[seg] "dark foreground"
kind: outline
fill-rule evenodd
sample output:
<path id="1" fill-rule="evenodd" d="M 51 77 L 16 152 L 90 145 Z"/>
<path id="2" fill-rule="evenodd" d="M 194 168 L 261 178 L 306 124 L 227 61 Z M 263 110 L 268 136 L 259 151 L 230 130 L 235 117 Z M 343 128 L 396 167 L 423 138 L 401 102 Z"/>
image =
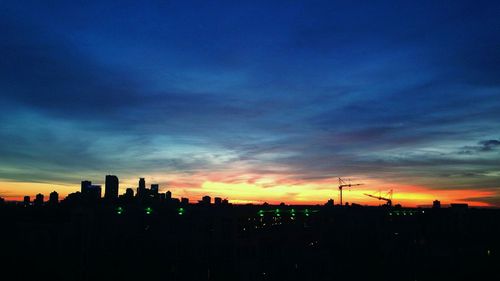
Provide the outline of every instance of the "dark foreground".
<path id="1" fill-rule="evenodd" d="M 2 274 L 18 277 L 10 280 L 257 280 L 500 280 L 500 211 L 481 209 L 397 209 L 358 207 L 254 206 L 211 206 L 167 204 L 146 205 L 134 204 L 63 205 L 38 207 L 0 206 L 1 231 L 0 236 L 2 243 L 0 254 Z"/>

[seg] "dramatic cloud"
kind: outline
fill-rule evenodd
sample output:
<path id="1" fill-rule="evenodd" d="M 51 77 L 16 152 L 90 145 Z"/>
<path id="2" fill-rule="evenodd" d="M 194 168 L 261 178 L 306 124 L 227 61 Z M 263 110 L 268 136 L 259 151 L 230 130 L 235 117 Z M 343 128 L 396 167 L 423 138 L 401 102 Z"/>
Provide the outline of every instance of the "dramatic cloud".
<path id="1" fill-rule="evenodd" d="M 400 187 L 403 194 L 411 186 L 420 186 L 422 192 L 467 192 L 477 190 L 477 200 L 473 192 L 448 198 L 495 205 L 500 183 L 500 142 L 498 133 L 500 116 L 500 47 L 498 5 L 492 1 L 441 3 L 430 1 L 408 3 L 300 2 L 211 3 L 206 1 L 129 3 L 125 1 L 68 2 L 51 5 L 35 1 L 7 4 L 0 12 L 0 158 L 0 178 L 2 182 L 77 184 L 83 178 L 101 180 L 104 174 L 115 173 L 128 185 L 133 186 L 137 176 L 144 176 L 190 195 L 205 191 L 222 191 L 215 186 L 235 187 L 230 196 L 243 200 L 262 200 L 264 193 L 279 202 L 281 195 L 290 200 L 324 201 L 337 176 L 353 177 L 373 184 L 375 190 L 387 184 Z M 2 188 L 0 192 L 21 195 L 26 191 Z M 250 191 L 262 194 L 254 197 L 237 197 Z M 264 189 L 281 189 L 277 194 Z"/>
<path id="2" fill-rule="evenodd" d="M 491 152 L 495 151 L 499 146 L 500 148 L 500 141 L 492 139 L 493 140 L 486 140 L 478 142 L 478 146 L 468 146 L 464 147 L 461 153 L 465 154 L 469 154 L 481 152 Z"/>
<path id="3" fill-rule="evenodd" d="M 478 143 L 482 146 L 480 149 L 482 151 L 491 151 L 497 147 L 500 146 L 500 141 L 498 140 L 485 140 L 487 141 L 482 141 Z"/>

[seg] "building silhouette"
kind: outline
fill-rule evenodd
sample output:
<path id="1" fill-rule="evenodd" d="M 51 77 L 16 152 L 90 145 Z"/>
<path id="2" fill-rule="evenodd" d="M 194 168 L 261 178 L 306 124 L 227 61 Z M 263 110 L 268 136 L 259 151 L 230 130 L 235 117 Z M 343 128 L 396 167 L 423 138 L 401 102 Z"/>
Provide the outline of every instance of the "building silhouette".
<path id="1" fill-rule="evenodd" d="M 133 188 L 127 188 L 125 193 L 125 197 L 128 198 L 132 198 L 134 197 L 134 193 Z"/>
<path id="2" fill-rule="evenodd" d="M 137 197 L 145 197 L 147 192 L 146 187 L 145 179 L 144 178 L 140 178 L 139 180 L 139 184 L 137 190 Z"/>
<path id="3" fill-rule="evenodd" d="M 91 185 L 91 181 L 90 181 L 85 180 L 81 182 L 81 192 L 82 194 L 86 194 L 88 191 L 88 189 Z"/>
<path id="4" fill-rule="evenodd" d="M 438 200 L 434 200 L 433 203 L 432 208 L 437 209 L 441 208 L 441 202 Z"/>
<path id="5" fill-rule="evenodd" d="M 159 193 L 159 185 L 157 184 L 151 184 L 151 193 L 153 197 L 157 197 Z"/>
<path id="6" fill-rule="evenodd" d="M 119 184 L 119 180 L 117 176 L 113 175 L 106 175 L 105 180 L 105 199 L 113 201 L 117 199 L 118 198 Z"/>
<path id="7" fill-rule="evenodd" d="M 329 199 L 325 205 L 326 206 L 333 207 L 334 205 L 334 200 L 333 199 Z"/>
<path id="8" fill-rule="evenodd" d="M 211 203 L 211 197 L 209 196 L 203 196 L 201 201 L 199 201 L 200 204 L 205 205 L 210 205 Z"/>
<path id="9" fill-rule="evenodd" d="M 23 201 L 24 206 L 28 206 L 32 203 L 31 202 L 30 196 L 24 196 Z"/>
<path id="10" fill-rule="evenodd" d="M 450 206 L 452 209 L 457 210 L 464 210 L 468 209 L 468 204 L 466 203 L 451 203 Z"/>
<path id="11" fill-rule="evenodd" d="M 37 206 L 42 206 L 44 201 L 44 195 L 40 193 L 38 194 L 37 194 L 34 201 L 34 205 Z"/>
<path id="12" fill-rule="evenodd" d="M 102 189 L 101 190 L 101 185 L 91 185 L 87 187 L 87 192 L 83 195 L 90 201 L 94 201 L 94 202 L 98 201 L 101 197 L 101 193 Z"/>
<path id="13" fill-rule="evenodd" d="M 53 205 L 57 205 L 59 202 L 58 193 L 55 191 L 54 191 L 50 193 L 49 198 L 49 204 Z"/>
<path id="14" fill-rule="evenodd" d="M 220 197 L 215 197 L 214 200 L 214 204 L 217 205 L 221 205 L 222 203 L 222 198 Z"/>

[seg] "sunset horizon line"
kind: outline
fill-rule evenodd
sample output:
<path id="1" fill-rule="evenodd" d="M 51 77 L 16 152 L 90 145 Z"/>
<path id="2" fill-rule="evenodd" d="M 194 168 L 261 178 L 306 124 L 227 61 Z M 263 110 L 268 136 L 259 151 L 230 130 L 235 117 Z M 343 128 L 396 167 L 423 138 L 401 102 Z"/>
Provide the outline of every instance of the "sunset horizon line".
<path id="1" fill-rule="evenodd" d="M 281 198 L 277 195 L 264 198 L 256 194 L 238 196 L 238 191 L 231 196 L 227 196 L 222 192 L 229 186 L 248 185 L 248 182 L 229 182 L 219 181 L 217 182 L 205 181 L 199 186 L 186 187 L 177 187 L 173 184 L 163 181 L 153 181 L 154 185 L 159 185 L 159 191 L 164 192 L 170 192 L 178 198 L 187 198 L 191 201 L 196 202 L 204 196 L 219 197 L 230 200 L 233 205 L 260 205 L 264 204 L 275 205 L 286 204 L 284 205 L 307 206 L 314 206 L 323 205 L 330 200 L 335 201 L 335 206 L 339 206 L 339 190 L 337 186 L 327 187 L 322 186 L 320 190 L 324 196 L 326 191 L 333 196 L 327 196 L 313 197 L 316 199 L 305 199 Z M 452 199 L 429 195 L 425 192 L 414 191 L 409 193 L 402 191 L 400 192 L 406 195 L 400 196 L 398 188 L 394 186 L 390 189 L 395 191 L 394 203 L 407 208 L 424 208 L 431 207 L 434 200 L 440 201 L 443 206 L 449 206 L 456 203 L 465 204 L 471 207 L 482 208 L 500 208 L 498 206 L 477 200 L 471 200 L 475 198 L 473 197 L 467 200 L 460 198 Z M 6 183 L 35 188 L 25 193 L 11 194 L 0 191 L 0 196 L 10 202 L 22 202 L 26 196 L 34 197 L 38 194 L 43 194 L 44 196 L 53 191 L 57 192 L 62 200 L 74 193 L 80 193 L 76 187 L 77 184 L 73 183 L 26 182 L 18 181 L 0 181 L 0 187 Z M 370 207 L 376 207 L 385 205 L 381 200 L 379 205 L 373 198 L 364 197 L 369 194 L 379 194 L 379 196 L 385 192 L 379 188 L 372 188 L 369 186 L 364 186 L 359 189 L 350 188 L 346 190 L 351 198 L 344 199 L 344 203 Z M 119 194 L 124 195 L 127 189 L 132 189 L 136 191 L 139 187 L 131 185 L 131 179 L 120 180 Z M 98 180 L 96 185 L 101 188 L 104 195 L 105 181 Z M 277 184 L 275 185 L 267 185 L 264 189 L 269 190 L 281 187 Z M 480 198 L 488 194 L 477 191 L 476 197 Z M 474 190 L 469 188 L 469 191 L 463 189 L 464 197 L 466 193 L 472 196 L 469 192 Z M 204 186 L 210 186 L 216 190 L 210 190 L 204 189 Z M 333 184 L 338 178 L 332 177 L 330 184 Z M 443 190 L 442 193 L 448 195 L 451 190 Z M 305 181 L 306 186 L 312 182 Z M 65 187 L 62 191 L 60 187 Z M 245 193 L 241 189 L 240 192 Z"/>

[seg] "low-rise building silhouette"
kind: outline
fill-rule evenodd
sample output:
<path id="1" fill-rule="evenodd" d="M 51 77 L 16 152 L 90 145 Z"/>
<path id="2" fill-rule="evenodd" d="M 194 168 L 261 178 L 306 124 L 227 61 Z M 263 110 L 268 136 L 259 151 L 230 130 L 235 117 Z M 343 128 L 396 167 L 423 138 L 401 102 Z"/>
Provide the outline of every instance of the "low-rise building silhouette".
<path id="1" fill-rule="evenodd" d="M 334 200 L 333 199 L 329 199 L 325 205 L 325 206 L 332 207 L 334 206 Z"/>
<path id="2" fill-rule="evenodd" d="M 434 200 L 433 203 L 432 208 L 437 209 L 441 208 L 441 202 L 438 200 Z"/>
<path id="3" fill-rule="evenodd" d="M 37 194 L 34 201 L 34 205 L 40 207 L 38 206 L 42 206 L 44 202 L 44 195 L 40 193 L 38 194 Z"/>
<path id="4" fill-rule="evenodd" d="M 81 182 L 81 191 L 79 191 L 83 194 L 86 194 L 88 191 L 88 189 L 91 185 L 91 181 L 89 181 L 85 180 Z"/>
<path id="5" fill-rule="evenodd" d="M 53 205 L 57 205 L 59 202 L 59 197 L 57 192 L 55 191 L 54 191 L 50 193 L 49 198 L 49 204 Z"/>
<path id="6" fill-rule="evenodd" d="M 123 195 L 127 198 L 131 198 L 130 199 L 134 197 L 134 192 L 133 188 L 127 188 L 125 194 Z"/>
<path id="7" fill-rule="evenodd" d="M 101 185 L 91 185 L 87 188 L 86 197 L 91 201 L 98 201 L 101 197 L 101 191 L 102 193 Z"/>
<path id="8" fill-rule="evenodd" d="M 202 200 L 199 201 L 200 204 L 205 205 L 210 205 L 211 203 L 211 197 L 207 195 L 205 196 L 204 197 L 203 195 Z"/>
<path id="9" fill-rule="evenodd" d="M 31 201 L 30 196 L 24 196 L 23 201 L 24 206 L 28 206 L 31 205 Z"/>
<path id="10" fill-rule="evenodd" d="M 159 184 L 151 184 L 151 193 L 155 198 L 159 193 Z"/>
<path id="11" fill-rule="evenodd" d="M 220 197 L 215 197 L 214 200 L 214 204 L 217 205 L 221 205 L 222 203 L 222 198 Z"/>

